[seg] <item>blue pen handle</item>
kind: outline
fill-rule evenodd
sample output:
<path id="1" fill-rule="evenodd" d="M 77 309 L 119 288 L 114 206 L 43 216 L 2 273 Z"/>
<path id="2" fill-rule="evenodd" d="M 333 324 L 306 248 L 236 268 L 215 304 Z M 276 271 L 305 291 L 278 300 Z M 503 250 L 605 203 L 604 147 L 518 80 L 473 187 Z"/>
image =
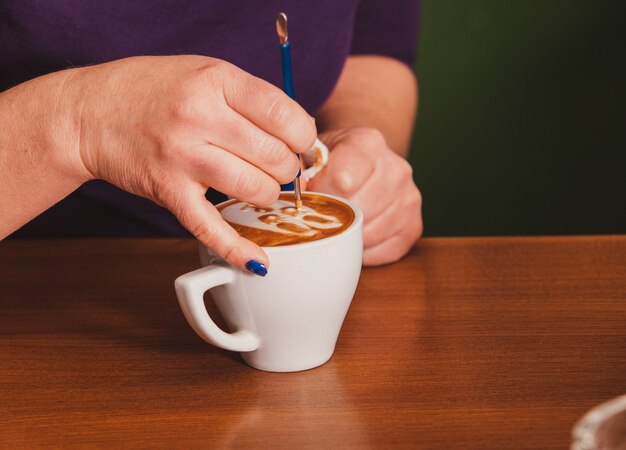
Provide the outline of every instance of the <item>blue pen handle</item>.
<path id="1" fill-rule="evenodd" d="M 280 44 L 282 66 L 283 78 L 283 85 L 285 93 L 291 98 L 294 99 L 295 98 L 293 80 L 292 65 L 290 47 L 290 43 L 288 42 L 284 44 Z"/>
<path id="2" fill-rule="evenodd" d="M 291 58 L 290 45 L 288 42 L 280 45 L 283 78 L 283 87 L 284 91 L 290 98 L 294 99 L 294 89 Z M 294 182 L 291 182 L 280 186 L 282 191 L 292 191 L 295 189 Z M 298 178 L 300 175 L 300 169 L 297 176 Z M 300 157 L 298 154 L 298 160 Z"/>

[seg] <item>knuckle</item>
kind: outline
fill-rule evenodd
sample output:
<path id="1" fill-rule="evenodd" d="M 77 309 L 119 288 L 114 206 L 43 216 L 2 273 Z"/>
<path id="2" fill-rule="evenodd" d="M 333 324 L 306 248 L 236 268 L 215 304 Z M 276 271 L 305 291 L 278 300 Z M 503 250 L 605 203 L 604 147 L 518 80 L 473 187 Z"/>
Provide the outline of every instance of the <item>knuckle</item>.
<path id="1" fill-rule="evenodd" d="M 212 84 L 219 79 L 228 78 L 232 71 L 232 64 L 220 59 L 212 58 L 200 67 L 197 73 L 198 77 L 195 81 L 204 84 L 208 83 Z"/>
<path id="2" fill-rule="evenodd" d="M 260 200 L 258 200 L 260 206 L 269 206 L 273 204 L 278 198 L 280 193 L 280 185 L 276 182 L 268 183 L 268 184 L 264 190 L 260 193 L 261 195 Z"/>
<path id="3" fill-rule="evenodd" d="M 413 245 L 422 235 L 424 230 L 423 221 L 420 214 L 412 221 L 412 226 L 408 227 L 405 232 L 405 239 L 409 245 Z"/>
<path id="4" fill-rule="evenodd" d="M 172 101 L 170 108 L 170 114 L 174 122 L 195 125 L 201 123 L 204 116 L 204 109 L 202 104 L 198 99 L 186 94 L 183 89 L 178 95 L 176 99 Z"/>
<path id="5" fill-rule="evenodd" d="M 379 129 L 373 128 L 369 128 L 366 132 L 368 139 L 375 141 L 385 141 L 384 135 L 382 133 Z"/>
<path id="6" fill-rule="evenodd" d="M 216 72 L 220 73 L 224 73 L 229 74 L 234 67 L 233 64 L 229 63 L 223 59 L 215 58 L 211 58 L 209 62 L 202 67 L 203 74 L 211 76 L 215 74 Z"/>
<path id="7" fill-rule="evenodd" d="M 292 155 L 287 155 L 287 157 L 282 160 L 281 164 L 281 168 L 276 177 L 276 181 L 282 184 L 288 183 L 294 180 L 296 177 L 300 168 L 300 162 L 296 156 Z"/>
<path id="8" fill-rule="evenodd" d="M 413 226 L 407 227 L 408 238 L 412 243 L 421 237 L 423 230 L 423 221 L 421 212 L 422 204 L 422 196 L 419 190 L 415 187 L 409 197 L 409 201 L 407 205 L 406 209 L 412 212 L 406 217 Z"/>
<path id="9" fill-rule="evenodd" d="M 413 201 L 420 209 L 423 203 L 423 198 L 421 193 L 419 189 L 415 188 L 415 190 L 413 196 Z"/>
<path id="10" fill-rule="evenodd" d="M 237 251 L 236 241 L 229 239 L 224 239 L 219 230 L 219 227 L 214 223 L 200 223 L 188 229 L 196 239 L 209 247 L 227 261 L 231 261 L 234 255 Z"/>
<path id="11" fill-rule="evenodd" d="M 355 134 L 361 141 L 368 142 L 375 142 L 377 143 L 385 140 L 383 135 L 381 131 L 375 128 L 368 128 L 362 127 L 355 130 Z"/>
<path id="12" fill-rule="evenodd" d="M 289 106 L 283 98 L 276 96 L 271 100 L 270 106 L 268 110 L 268 118 L 270 125 L 273 129 L 279 129 L 284 128 L 289 126 L 291 122 L 291 112 Z"/>
<path id="13" fill-rule="evenodd" d="M 238 248 L 237 247 L 234 243 L 226 243 L 218 250 L 222 258 L 223 258 L 228 261 L 231 261 Z"/>
<path id="14" fill-rule="evenodd" d="M 163 132 L 158 135 L 156 139 L 158 148 L 154 156 L 157 161 L 163 163 L 167 162 L 176 157 L 181 151 L 181 146 L 178 138 L 175 132 L 167 131 L 168 132 Z"/>
<path id="15" fill-rule="evenodd" d="M 305 130 L 299 127 L 297 133 L 293 133 L 290 137 L 290 149 L 295 153 L 301 154 L 307 151 L 312 148 L 315 142 L 316 137 L 316 133 L 309 133 Z M 295 120 L 292 122 L 295 124 Z"/>
<path id="16" fill-rule="evenodd" d="M 347 196 L 352 192 L 354 181 L 352 174 L 348 170 L 344 169 L 340 169 L 335 171 L 332 177 L 333 183 L 339 194 L 343 196 Z"/>
<path id="17" fill-rule="evenodd" d="M 244 71 L 236 65 L 221 59 L 214 59 L 210 68 L 210 71 L 206 74 L 211 77 L 211 80 L 218 80 L 223 83 L 226 83 L 230 81 L 234 82 L 238 84 L 242 84 L 244 79 L 243 75 Z"/>
<path id="18" fill-rule="evenodd" d="M 313 147 L 318 136 L 316 125 L 312 120 L 311 122 L 302 127 L 301 131 L 298 136 L 299 136 L 302 142 L 298 144 L 297 151 L 305 152 Z"/>
<path id="19" fill-rule="evenodd" d="M 207 244 L 213 245 L 217 242 L 219 242 L 217 229 L 213 224 L 208 223 L 202 222 L 191 223 L 193 224 L 188 228 L 191 233 L 201 242 Z"/>
<path id="20" fill-rule="evenodd" d="M 371 128 L 359 128 L 354 130 L 350 137 L 355 147 L 359 149 L 362 155 L 372 159 L 378 159 L 381 153 L 381 150 L 386 147 L 386 142 L 383 135 L 379 130 Z"/>
<path id="21" fill-rule="evenodd" d="M 204 65 L 181 78 L 181 79 L 169 94 L 171 97 L 169 109 L 170 118 L 176 123 L 196 125 L 202 122 L 207 114 L 207 97 L 210 93 L 206 86 L 214 86 L 220 83 L 216 80 L 218 73 L 214 68 L 221 63 L 212 62 Z"/>
<path id="22" fill-rule="evenodd" d="M 411 211 L 415 211 L 419 214 L 421 210 L 423 200 L 422 195 L 420 191 L 415 184 L 412 184 L 409 189 L 405 191 L 404 198 L 402 202 L 403 207 Z"/>
<path id="23" fill-rule="evenodd" d="M 235 181 L 234 189 L 237 194 L 244 197 L 249 197 L 259 191 L 261 187 L 261 183 L 258 176 L 252 175 L 246 172 L 240 172 Z"/>
<path id="24" fill-rule="evenodd" d="M 260 144 L 260 151 L 262 159 L 268 166 L 274 167 L 281 166 L 287 158 L 290 151 L 283 145 L 277 140 L 268 138 L 264 142 Z"/>
<path id="25" fill-rule="evenodd" d="M 246 84 L 242 81 L 241 70 L 232 64 L 226 61 L 218 59 L 213 59 L 210 63 L 202 67 L 196 80 L 195 88 L 205 90 L 212 100 L 227 103 L 227 97 L 232 96 L 244 96 L 248 94 L 245 89 Z M 207 91 L 207 87 L 211 87 L 210 92 Z"/>
<path id="26" fill-rule="evenodd" d="M 414 237 L 414 242 L 418 240 L 418 239 L 422 237 L 424 230 L 423 219 L 422 221 L 421 216 L 418 220 L 417 225 L 415 229 L 415 233 L 413 237 Z"/>
<path id="27" fill-rule="evenodd" d="M 410 163 L 406 160 L 402 158 L 400 160 L 400 170 L 403 177 L 408 180 L 413 178 L 413 168 Z"/>

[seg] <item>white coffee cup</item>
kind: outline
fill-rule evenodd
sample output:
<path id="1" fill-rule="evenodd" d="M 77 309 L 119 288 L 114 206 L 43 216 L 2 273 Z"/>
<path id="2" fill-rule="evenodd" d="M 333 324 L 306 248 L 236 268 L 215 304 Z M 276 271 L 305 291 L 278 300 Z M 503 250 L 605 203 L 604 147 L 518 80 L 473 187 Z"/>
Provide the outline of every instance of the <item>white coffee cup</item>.
<path id="1" fill-rule="evenodd" d="M 202 339 L 218 347 L 240 352 L 246 363 L 258 369 L 276 372 L 285 372 L 305 370 L 324 364 L 333 354 L 338 335 L 354 294 L 360 274 L 362 261 L 362 214 L 359 208 L 346 200 L 331 195 L 313 193 L 341 201 L 354 211 L 354 221 L 343 233 L 323 239 L 299 244 L 271 247 L 263 247 L 270 260 L 269 272 L 264 278 L 231 266 L 202 245 L 200 249 L 202 268 L 181 276 L 175 280 L 175 288 L 182 311 L 191 326 Z M 202 296 L 208 290 L 232 333 L 223 332 L 208 315 Z"/>

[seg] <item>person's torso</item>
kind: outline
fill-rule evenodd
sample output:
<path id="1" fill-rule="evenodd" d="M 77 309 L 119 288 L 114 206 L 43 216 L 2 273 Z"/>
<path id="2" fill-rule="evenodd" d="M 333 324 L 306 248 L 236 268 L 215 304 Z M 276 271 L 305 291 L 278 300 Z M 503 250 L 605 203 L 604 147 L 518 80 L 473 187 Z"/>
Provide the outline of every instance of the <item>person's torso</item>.
<path id="1" fill-rule="evenodd" d="M 274 18 L 282 10 L 288 15 L 296 98 L 312 114 L 329 95 L 339 75 L 349 49 L 357 0 L 280 1 L 276 0 L 257 2 L 234 0 L 157 0 L 149 1 L 127 0 L 6 0 L 0 3 L 0 91 L 37 76 L 67 68 L 101 63 L 131 56 L 148 55 L 198 54 L 224 59 L 255 75 L 267 80 L 278 86 L 282 84 L 279 51 Z"/>

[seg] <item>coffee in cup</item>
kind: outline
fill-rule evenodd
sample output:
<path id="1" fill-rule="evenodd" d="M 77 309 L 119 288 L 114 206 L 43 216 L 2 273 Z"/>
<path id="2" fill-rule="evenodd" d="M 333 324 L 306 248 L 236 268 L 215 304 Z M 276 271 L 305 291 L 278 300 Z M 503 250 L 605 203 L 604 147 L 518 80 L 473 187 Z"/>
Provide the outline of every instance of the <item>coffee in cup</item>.
<path id="1" fill-rule="evenodd" d="M 355 216 L 354 212 L 348 205 L 331 197 L 308 193 L 302 195 L 303 207 L 298 211 L 295 206 L 294 193 L 283 193 L 271 207 L 263 208 L 235 200 L 230 200 L 218 206 L 218 210 L 224 219 L 242 236 L 260 245 L 269 247 L 295 244 L 313 241 L 330 237 L 342 233 L 353 223 Z"/>

